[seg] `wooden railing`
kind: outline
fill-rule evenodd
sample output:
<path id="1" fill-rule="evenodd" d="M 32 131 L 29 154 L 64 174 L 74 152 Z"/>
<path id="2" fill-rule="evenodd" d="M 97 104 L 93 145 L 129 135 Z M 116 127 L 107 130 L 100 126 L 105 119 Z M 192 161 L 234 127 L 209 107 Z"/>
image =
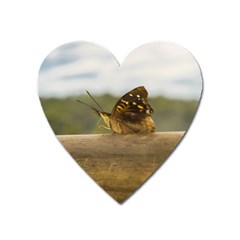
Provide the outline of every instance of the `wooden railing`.
<path id="1" fill-rule="evenodd" d="M 58 135 L 57 137 L 64 147 L 83 169 L 107 192 L 116 200 L 121 203 L 126 199 L 161 166 L 183 137 L 184 132 L 157 132 L 159 133 L 147 134 L 131 134 L 127 135 L 107 134 L 102 135 L 98 134 L 88 135 Z"/>

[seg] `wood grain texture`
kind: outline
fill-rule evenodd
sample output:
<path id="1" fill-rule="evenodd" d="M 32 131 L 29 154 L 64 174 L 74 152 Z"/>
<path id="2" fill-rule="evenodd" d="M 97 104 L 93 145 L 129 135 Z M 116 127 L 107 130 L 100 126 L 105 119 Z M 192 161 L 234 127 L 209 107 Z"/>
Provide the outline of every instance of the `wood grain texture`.
<path id="1" fill-rule="evenodd" d="M 160 133 L 142 134 L 131 134 L 127 135 L 107 134 L 102 135 L 98 134 L 88 135 L 57 135 L 58 139 L 69 153 L 86 172 L 109 194 L 117 201 L 121 203 L 125 200 L 138 188 L 160 167 L 175 148 L 182 138 L 185 132 L 158 132 Z"/>

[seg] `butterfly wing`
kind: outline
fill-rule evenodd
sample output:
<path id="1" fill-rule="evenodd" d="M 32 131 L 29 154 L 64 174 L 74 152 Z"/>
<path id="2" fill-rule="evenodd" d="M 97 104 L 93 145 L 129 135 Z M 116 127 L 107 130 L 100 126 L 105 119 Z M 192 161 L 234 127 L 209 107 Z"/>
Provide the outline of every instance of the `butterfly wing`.
<path id="1" fill-rule="evenodd" d="M 155 125 L 151 117 L 153 110 L 147 99 L 148 93 L 146 89 L 142 86 L 134 89 L 130 91 L 123 96 L 119 100 L 114 107 L 112 112 L 110 118 L 111 127 L 113 131 L 122 134 L 128 133 L 145 132 L 151 132 L 155 131 Z"/>
<path id="2" fill-rule="evenodd" d="M 117 118 L 124 118 L 124 115 L 129 116 L 127 115 L 132 116 L 133 119 L 136 113 L 136 117 L 147 115 L 151 115 L 153 112 L 153 110 L 147 99 L 148 93 L 144 86 L 140 86 L 130 91 L 120 98 L 119 100 L 114 107 L 112 112 L 112 116 L 114 116 Z"/>

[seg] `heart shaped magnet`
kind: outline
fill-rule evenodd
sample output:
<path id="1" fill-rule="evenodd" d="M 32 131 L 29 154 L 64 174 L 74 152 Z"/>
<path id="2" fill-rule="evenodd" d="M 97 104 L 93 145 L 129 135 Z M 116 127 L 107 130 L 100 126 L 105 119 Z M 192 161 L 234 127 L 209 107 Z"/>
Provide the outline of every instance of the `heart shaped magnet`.
<path id="1" fill-rule="evenodd" d="M 42 63 L 39 73 L 39 95 L 42 106 L 49 123 L 60 142 L 78 164 L 110 195 L 121 204 L 152 175 L 163 163 L 177 146 L 188 129 L 196 113 L 202 93 L 202 75 L 198 64 L 192 55 L 185 49 L 175 44 L 164 42 L 156 42 L 143 45 L 132 51 L 120 66 L 117 61 L 109 51 L 93 43 L 80 41 L 62 45 L 50 53 Z"/>

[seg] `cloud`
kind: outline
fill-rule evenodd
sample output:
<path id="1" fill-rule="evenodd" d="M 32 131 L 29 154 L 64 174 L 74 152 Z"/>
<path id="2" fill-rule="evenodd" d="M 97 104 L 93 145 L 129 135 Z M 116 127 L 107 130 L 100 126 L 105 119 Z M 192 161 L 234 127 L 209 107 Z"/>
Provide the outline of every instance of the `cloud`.
<path id="1" fill-rule="evenodd" d="M 178 98 L 199 98 L 202 90 L 202 82 L 201 73 L 198 64 L 190 53 L 183 48 L 173 44 L 157 42 L 143 45 L 130 53 L 120 67 L 117 61 L 109 51 L 97 45 L 85 42 L 66 44 L 52 52 L 46 59 L 43 64 L 39 74 L 39 92 L 40 96 L 55 96 L 62 97 L 79 94 L 87 89 L 94 94 L 100 94 L 106 92 L 121 96 L 127 91 L 138 86 L 143 85 L 147 88 L 151 96 L 158 95 L 163 95 Z"/>
<path id="2" fill-rule="evenodd" d="M 83 73 L 74 74 L 70 75 L 66 75 L 59 78 L 59 79 L 66 80 L 76 80 L 85 79 L 89 79 L 96 78 L 98 76 L 97 72 L 85 72 Z"/>

